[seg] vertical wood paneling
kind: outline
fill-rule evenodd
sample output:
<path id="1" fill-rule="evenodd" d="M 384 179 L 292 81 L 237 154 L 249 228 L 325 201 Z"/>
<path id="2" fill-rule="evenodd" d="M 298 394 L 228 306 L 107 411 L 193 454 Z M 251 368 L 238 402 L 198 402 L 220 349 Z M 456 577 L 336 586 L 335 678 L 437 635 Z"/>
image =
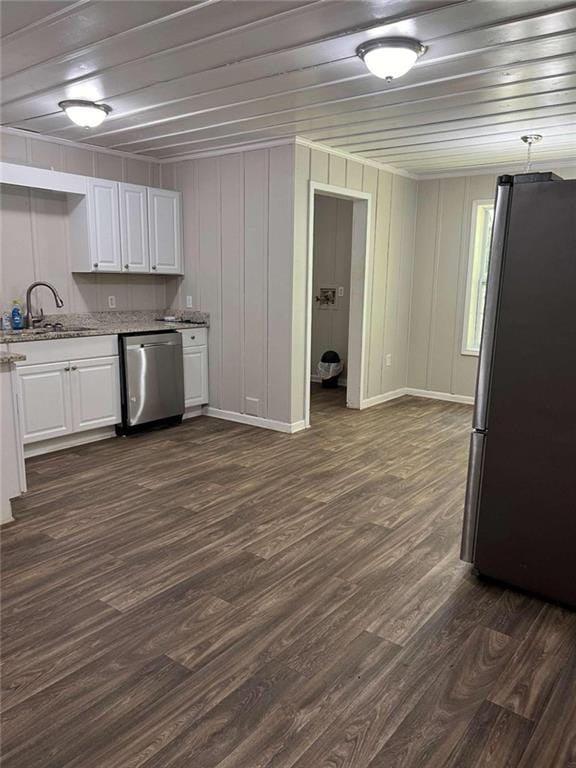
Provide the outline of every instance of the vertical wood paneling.
<path id="1" fill-rule="evenodd" d="M 68 147 L 62 146 L 64 165 L 64 169 L 66 172 L 89 176 L 94 176 L 94 171 L 93 152 L 89 150 L 76 147 Z"/>
<path id="2" fill-rule="evenodd" d="M 199 221 L 203 223 L 199 228 L 199 273 L 201 277 L 199 298 L 202 309 L 210 313 L 210 339 L 209 372 L 210 404 L 217 408 L 221 407 L 222 370 L 221 365 L 222 345 L 221 298 L 221 231 L 220 208 L 220 158 L 208 158 L 198 161 L 198 181 L 199 195 L 198 199 Z"/>
<path id="3" fill-rule="evenodd" d="M 367 398 L 369 387 L 369 375 L 372 341 L 372 335 L 371 331 L 372 325 L 373 295 L 373 282 L 374 264 L 376 244 L 376 236 L 378 217 L 378 171 L 376 168 L 367 166 L 363 175 L 363 191 L 371 194 L 372 206 L 372 216 L 369 237 L 369 248 L 366 287 L 365 305 L 367 337 L 365 346 L 366 352 L 366 358 L 365 362 L 366 370 L 366 374 L 364 378 L 364 390 L 363 395 Z"/>
<path id="4" fill-rule="evenodd" d="M 346 187 L 346 158 L 331 153 L 329 156 L 329 179 L 328 177 L 329 184 L 342 187 Z"/>
<path id="5" fill-rule="evenodd" d="M 291 421 L 301 421 L 304 417 L 305 388 L 309 383 L 305 381 L 306 373 L 306 331 L 308 273 L 309 193 L 309 184 L 312 167 L 313 152 L 308 147 L 296 146 L 294 157 L 294 183 L 292 194 L 294 213 L 292 255 L 293 267 L 292 271 L 291 366 Z"/>
<path id="6" fill-rule="evenodd" d="M 345 186 L 351 189 L 362 190 L 364 165 L 359 162 L 355 162 L 348 159 L 346 161 L 346 181 Z"/>
<path id="7" fill-rule="evenodd" d="M 407 386 L 467 396 L 474 396 L 477 364 L 477 356 L 463 355 L 461 351 L 464 319 L 466 286 L 470 240 L 472 208 L 475 200 L 493 198 L 496 184 L 496 174 L 421 181 L 418 185 L 418 210 L 411 318 L 410 351 Z M 562 178 L 573 178 L 576 174 L 574 167 L 560 168 L 554 169 Z"/>
<path id="8" fill-rule="evenodd" d="M 367 396 L 372 397 L 382 393 L 382 366 L 385 353 L 387 322 L 390 322 L 391 306 L 396 300 L 396 296 L 388 291 L 389 263 L 393 257 L 390 253 L 389 243 L 390 239 L 390 222 L 393 182 L 397 178 L 386 172 L 378 170 L 376 194 L 374 209 L 374 244 L 372 258 L 370 306 L 371 304 L 368 345 L 367 376 Z"/>
<path id="9" fill-rule="evenodd" d="M 221 409 L 237 412 L 241 412 L 243 408 L 243 371 L 244 305 L 244 181 L 243 154 L 224 155 L 220 160 L 221 230 L 221 283 L 222 287 L 221 306 L 222 340 L 221 371 Z"/>
<path id="10" fill-rule="evenodd" d="M 268 298 L 267 294 L 268 278 L 268 230 L 269 154 L 266 149 L 245 153 L 244 166 L 244 306 L 244 336 L 243 340 L 244 354 L 244 402 L 242 411 L 254 416 L 267 417 L 267 390 Z"/>
<path id="11" fill-rule="evenodd" d="M 292 377 L 294 373 L 292 366 L 292 286 L 294 251 L 294 175 L 295 153 L 293 146 L 281 146 L 270 149 L 269 194 L 268 210 L 269 226 L 268 255 L 268 418 L 289 423 L 292 419 Z"/>
<path id="12" fill-rule="evenodd" d="M 149 165 L 148 163 L 131 158 L 125 158 L 124 163 L 124 181 L 132 184 L 149 185 Z"/>
<path id="13" fill-rule="evenodd" d="M 65 171 L 62 145 L 58 143 L 54 143 L 47 141 L 31 139 L 29 141 L 29 149 L 28 151 L 30 164 L 38 167 L 61 171 Z"/>
<path id="14" fill-rule="evenodd" d="M 425 389 L 427 385 L 427 375 L 430 340 L 430 325 L 436 253 L 436 231 L 439 191 L 439 180 L 418 181 L 418 215 L 416 225 L 416 239 L 412 291 L 412 303 L 409 350 L 408 383 L 410 387 Z"/>
<path id="15" fill-rule="evenodd" d="M 427 388 L 433 391 L 449 392 L 451 388 L 452 364 L 456 330 L 456 307 L 458 288 L 458 269 L 459 255 L 462 241 L 465 183 L 465 178 L 443 179 L 440 189 L 437 250 L 431 325 Z"/>
<path id="16" fill-rule="evenodd" d="M 324 151 L 313 149 L 309 150 L 310 155 L 310 180 L 322 183 L 328 183 L 329 173 L 329 154 Z M 300 149 L 304 149 L 301 146 Z"/>
<path id="17" fill-rule="evenodd" d="M 103 153 L 97 152 L 94 154 L 95 168 L 94 175 L 98 178 L 104 178 L 118 181 L 122 181 L 124 177 L 124 166 L 125 158 L 121 157 L 117 157 Z"/>

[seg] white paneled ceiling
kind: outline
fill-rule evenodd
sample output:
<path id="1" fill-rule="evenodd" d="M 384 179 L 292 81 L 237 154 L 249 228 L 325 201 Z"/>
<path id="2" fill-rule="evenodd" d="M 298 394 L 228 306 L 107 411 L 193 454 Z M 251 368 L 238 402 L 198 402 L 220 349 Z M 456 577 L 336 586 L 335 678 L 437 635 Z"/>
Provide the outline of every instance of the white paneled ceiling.
<path id="1" fill-rule="evenodd" d="M 2 124 L 165 160 L 297 135 L 416 173 L 429 173 L 523 161 L 526 153 L 519 136 L 534 132 L 543 134 L 545 140 L 534 149 L 534 160 L 576 160 L 576 4 L 553 0 L 203 0 L 192 2 L 120 0 L 78 0 L 71 2 L 4 0 L 2 4 Z M 369 74 L 354 53 L 359 42 L 385 35 L 418 37 L 429 49 L 410 73 L 389 85 Z M 103 125 L 88 132 L 73 125 L 57 106 L 61 99 L 82 98 L 107 102 L 114 110 Z"/>

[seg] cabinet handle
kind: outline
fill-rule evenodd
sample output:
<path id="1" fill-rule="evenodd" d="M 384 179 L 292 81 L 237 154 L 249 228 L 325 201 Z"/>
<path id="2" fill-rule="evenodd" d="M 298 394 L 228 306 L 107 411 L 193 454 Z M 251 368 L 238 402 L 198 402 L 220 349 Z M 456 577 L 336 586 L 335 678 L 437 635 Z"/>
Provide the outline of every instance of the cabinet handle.
<path id="1" fill-rule="evenodd" d="M 155 265 L 153 265 L 152 268 L 152 270 L 157 270 L 157 266 Z"/>
<path id="2" fill-rule="evenodd" d="M 98 269 L 99 266 L 98 263 L 94 263 L 93 266 L 94 269 Z"/>
<path id="3" fill-rule="evenodd" d="M 129 265 L 127 263 L 124 267 L 125 270 L 128 270 L 129 269 Z"/>
<path id="4" fill-rule="evenodd" d="M 64 368 L 64 371 L 68 372 L 69 370 L 70 372 L 70 367 L 68 366 Z"/>
<path id="5" fill-rule="evenodd" d="M 195 335 L 192 335 L 191 338 L 191 340 L 195 340 L 196 339 Z"/>
<path id="6" fill-rule="evenodd" d="M 72 371 L 76 371 L 77 370 L 77 366 L 72 366 L 71 369 Z"/>

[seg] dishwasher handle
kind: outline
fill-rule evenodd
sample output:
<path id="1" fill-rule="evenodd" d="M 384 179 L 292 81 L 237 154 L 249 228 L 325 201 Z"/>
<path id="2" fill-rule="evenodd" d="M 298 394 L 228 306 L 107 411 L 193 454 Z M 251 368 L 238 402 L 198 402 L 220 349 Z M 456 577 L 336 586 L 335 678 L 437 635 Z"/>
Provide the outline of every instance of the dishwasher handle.
<path id="1" fill-rule="evenodd" d="M 175 341 L 168 341 L 166 342 L 139 343 L 139 347 L 142 348 L 156 347 L 173 346 L 178 346 L 179 343 Z"/>

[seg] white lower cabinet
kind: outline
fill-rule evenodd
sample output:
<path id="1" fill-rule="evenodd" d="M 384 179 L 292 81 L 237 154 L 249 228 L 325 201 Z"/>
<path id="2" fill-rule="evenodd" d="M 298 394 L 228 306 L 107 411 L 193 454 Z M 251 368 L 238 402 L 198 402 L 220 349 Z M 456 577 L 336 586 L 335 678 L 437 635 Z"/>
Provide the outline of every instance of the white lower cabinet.
<path id="1" fill-rule="evenodd" d="M 39 365 L 19 366 L 17 370 L 19 379 L 19 405 L 24 443 L 28 443 L 60 437 L 72 432 L 72 417 L 69 367 L 67 363 L 58 362 Z"/>
<path id="2" fill-rule="evenodd" d="M 117 357 L 91 359 L 70 362 L 72 417 L 73 431 L 75 432 L 115 425 L 121 420 L 119 362 Z"/>
<path id="3" fill-rule="evenodd" d="M 21 412 L 23 439 L 25 444 L 51 439 L 78 432 L 114 425 L 121 421 L 119 369 L 118 357 L 103 357 L 34 365 L 24 365 L 16 367 L 19 383 L 19 408 Z"/>
<path id="4" fill-rule="evenodd" d="M 192 346 L 183 348 L 184 378 L 185 406 L 188 407 L 204 404 L 208 402 L 208 361 L 207 346 L 202 346 L 196 347 Z"/>

